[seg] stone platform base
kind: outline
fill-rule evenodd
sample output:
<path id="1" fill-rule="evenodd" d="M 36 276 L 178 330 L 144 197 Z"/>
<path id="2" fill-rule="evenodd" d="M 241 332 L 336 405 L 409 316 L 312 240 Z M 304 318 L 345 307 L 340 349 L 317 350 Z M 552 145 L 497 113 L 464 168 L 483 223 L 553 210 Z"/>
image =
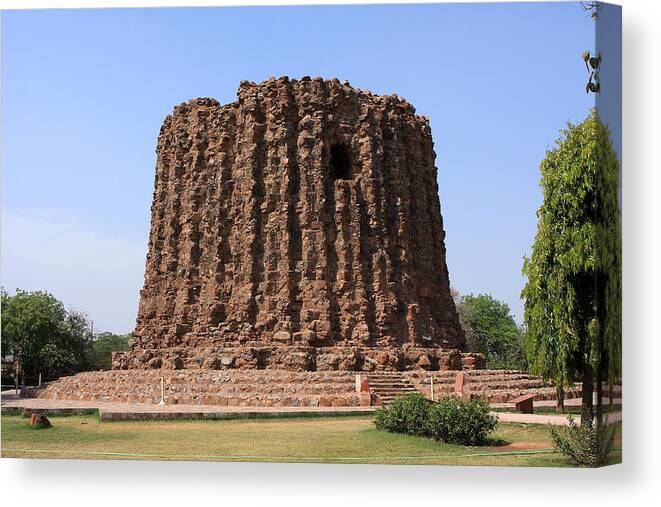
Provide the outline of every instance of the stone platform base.
<path id="1" fill-rule="evenodd" d="M 323 347 L 263 344 L 257 342 L 238 345 L 220 344 L 204 348 L 183 346 L 152 349 L 135 348 L 128 352 L 114 352 L 112 361 L 113 369 L 121 370 L 132 369 L 195 369 L 200 368 L 212 370 L 246 369 L 258 369 L 304 371 L 391 371 L 424 370 L 434 371 L 443 370 L 466 370 L 483 369 L 486 364 L 482 354 L 450 349 L 426 347 L 371 348 L 367 347 Z"/>
<path id="2" fill-rule="evenodd" d="M 62 378 L 26 395 L 38 398 L 136 403 L 159 403 L 161 396 L 161 379 L 163 379 L 163 396 L 166 404 L 234 406 L 280 406 L 287 407 L 310 406 L 360 406 L 361 396 L 355 389 L 355 375 L 349 372 L 295 372 L 283 370 L 235 370 L 221 371 L 196 369 L 198 370 L 119 370 L 96 372 L 86 372 Z"/>
<path id="3" fill-rule="evenodd" d="M 455 394 L 457 372 L 450 371 L 430 372 L 421 371 L 373 373 L 334 371 L 298 372 L 283 370 L 230 370 L 222 371 L 197 369 L 193 370 L 117 370 L 101 372 L 87 372 L 63 378 L 39 388 L 27 389 L 25 396 L 49 400 L 61 400 L 157 404 L 161 398 L 161 378 L 163 383 L 164 402 L 168 405 L 182 405 L 246 407 L 355 407 L 380 405 L 409 392 L 421 392 L 428 398 L 434 398 Z M 535 393 L 537 401 L 555 399 L 555 388 L 542 382 L 539 378 L 518 371 L 498 370 L 476 370 L 462 374 L 465 378 L 465 393 L 472 397 L 481 397 L 492 403 L 502 403 L 524 394 Z M 565 393 L 567 399 L 581 396 L 580 384 Z"/>

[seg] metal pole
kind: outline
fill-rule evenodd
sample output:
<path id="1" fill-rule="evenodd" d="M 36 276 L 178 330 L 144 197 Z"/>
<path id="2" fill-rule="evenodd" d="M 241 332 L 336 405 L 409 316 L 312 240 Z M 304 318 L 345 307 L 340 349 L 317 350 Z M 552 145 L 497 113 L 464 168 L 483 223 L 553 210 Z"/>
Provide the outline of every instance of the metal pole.
<path id="1" fill-rule="evenodd" d="M 164 379 L 165 378 L 161 377 L 161 399 L 159 403 L 157 404 L 161 405 L 165 405 L 164 396 Z"/>

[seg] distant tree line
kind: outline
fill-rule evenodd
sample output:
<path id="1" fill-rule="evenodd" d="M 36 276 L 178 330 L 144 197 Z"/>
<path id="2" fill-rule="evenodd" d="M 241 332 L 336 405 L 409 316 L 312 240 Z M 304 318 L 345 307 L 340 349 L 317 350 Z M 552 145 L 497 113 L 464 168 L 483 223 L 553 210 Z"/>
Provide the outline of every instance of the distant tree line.
<path id="1" fill-rule="evenodd" d="M 1 292 L 1 343 L 3 367 L 3 384 L 7 376 L 14 377 L 17 369 L 21 380 L 25 377 L 28 382 L 33 381 L 41 374 L 43 378 L 48 379 L 87 370 L 110 369 L 112 351 L 127 350 L 131 334 L 119 335 L 107 332 L 93 334 L 90 319 L 82 312 L 65 308 L 64 304 L 51 294 L 43 291 L 30 292 L 19 290 L 12 296 L 2 287 Z"/>
<path id="2" fill-rule="evenodd" d="M 452 291 L 460 321 L 465 333 L 468 349 L 484 354 L 489 368 L 527 370 L 527 363 L 524 350 L 525 330 L 522 326 L 517 325 L 507 303 L 498 300 L 489 294 L 467 295 L 460 296 L 457 291 Z"/>

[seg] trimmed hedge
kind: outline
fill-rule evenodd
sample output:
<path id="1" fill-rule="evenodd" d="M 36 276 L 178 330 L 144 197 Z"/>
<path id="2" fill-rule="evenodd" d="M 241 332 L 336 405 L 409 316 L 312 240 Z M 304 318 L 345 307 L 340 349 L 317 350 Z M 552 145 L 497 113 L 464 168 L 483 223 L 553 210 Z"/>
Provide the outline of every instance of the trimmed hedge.
<path id="1" fill-rule="evenodd" d="M 487 443 L 489 434 L 496 428 L 497 418 L 489 413 L 488 404 L 481 400 L 464 401 L 454 397 L 446 397 L 435 403 L 428 401 L 421 393 L 415 393 L 395 399 L 389 406 L 379 408 L 375 414 L 374 422 L 377 428 L 391 432 L 430 437 L 443 442 L 471 446 L 483 445 Z"/>

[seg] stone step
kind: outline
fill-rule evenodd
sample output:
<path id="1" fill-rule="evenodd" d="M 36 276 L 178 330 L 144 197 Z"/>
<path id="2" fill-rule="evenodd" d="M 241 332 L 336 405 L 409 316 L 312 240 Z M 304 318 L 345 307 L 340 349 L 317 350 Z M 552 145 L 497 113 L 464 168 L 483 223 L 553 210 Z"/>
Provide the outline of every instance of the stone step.
<path id="1" fill-rule="evenodd" d="M 179 393 L 175 394 L 166 394 L 165 399 L 167 405 L 207 405 L 230 406 L 360 406 L 360 398 L 356 394 L 303 396 L 279 396 L 275 395 L 239 396 L 192 396 Z M 96 395 L 92 396 L 71 397 L 67 399 L 86 401 L 98 401 L 157 404 L 160 400 L 160 396 L 138 395 L 124 395 L 118 396 Z M 46 398 L 50 400 L 59 398 Z"/>
<path id="2" fill-rule="evenodd" d="M 202 396 L 206 395 L 215 396 L 242 396 L 281 395 L 300 395 L 309 396 L 329 394 L 347 394 L 353 391 L 353 386 L 347 386 L 331 388 L 309 386 L 300 388 L 275 385 L 277 386 L 264 386 L 260 388 L 252 386 L 236 389 L 220 388 L 216 386 L 209 387 L 205 389 L 172 389 L 166 387 L 165 391 L 166 395 L 172 393 L 179 393 L 190 396 Z M 109 396 L 116 395 L 139 393 L 152 396 L 160 396 L 160 389 L 152 388 L 154 389 L 143 389 L 139 390 L 131 389 L 115 390 L 105 389 L 101 391 Z M 98 393 L 98 391 L 92 390 L 76 390 L 76 396 L 92 396 Z"/>
<path id="3" fill-rule="evenodd" d="M 387 389 L 389 388 L 381 389 L 372 389 L 371 391 L 378 394 L 385 393 L 411 392 L 419 392 L 419 390 L 414 387 L 409 387 L 411 388 L 407 388 Z"/>
<path id="4" fill-rule="evenodd" d="M 398 397 L 403 396 L 414 393 L 416 391 L 401 391 L 403 392 L 383 393 L 373 393 L 376 394 L 383 402 L 383 400 L 392 399 Z"/>
<path id="5" fill-rule="evenodd" d="M 370 387 L 375 388 L 389 388 L 410 387 L 414 387 L 414 384 L 406 382 L 370 382 Z"/>

